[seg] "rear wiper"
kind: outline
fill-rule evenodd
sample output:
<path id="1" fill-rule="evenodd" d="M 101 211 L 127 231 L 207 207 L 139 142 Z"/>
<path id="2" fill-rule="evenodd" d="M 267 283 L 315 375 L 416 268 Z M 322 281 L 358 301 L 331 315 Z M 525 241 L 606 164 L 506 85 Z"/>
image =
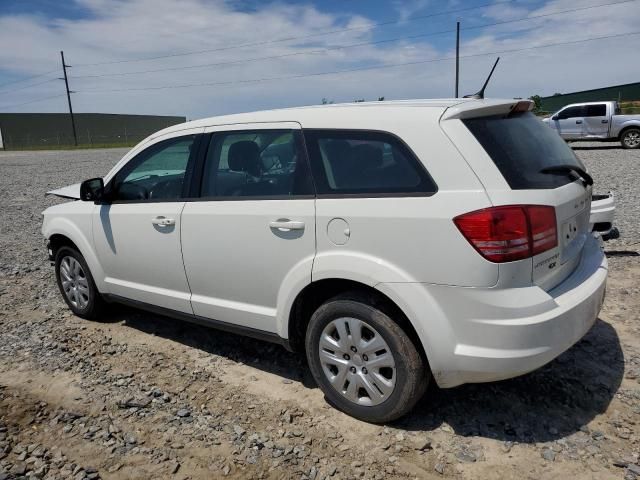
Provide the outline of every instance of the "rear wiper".
<path id="1" fill-rule="evenodd" d="M 543 168 L 539 173 L 573 173 L 578 175 L 585 185 L 593 185 L 594 182 L 592 177 L 581 167 L 569 164 L 562 164 Z"/>

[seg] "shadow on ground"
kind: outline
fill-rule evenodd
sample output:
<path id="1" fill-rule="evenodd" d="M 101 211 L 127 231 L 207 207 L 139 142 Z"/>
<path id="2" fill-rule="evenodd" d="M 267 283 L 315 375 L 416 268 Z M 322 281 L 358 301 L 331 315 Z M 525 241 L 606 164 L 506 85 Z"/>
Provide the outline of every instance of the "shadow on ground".
<path id="1" fill-rule="evenodd" d="M 580 430 L 596 416 L 606 410 L 619 387 L 624 373 L 624 358 L 617 334 L 611 325 L 598 319 L 590 332 L 576 345 L 546 366 L 522 377 L 499 382 L 463 386 L 451 389 L 439 389 L 434 383 L 411 414 L 394 423 L 394 427 L 417 431 L 432 431 L 446 423 L 460 436 L 476 436 L 523 443 L 547 442 L 562 438 Z M 177 342 L 189 347 L 230 359 L 302 384 L 309 389 L 317 387 L 307 367 L 304 355 L 291 353 L 280 346 L 123 307 L 115 313 L 115 319 L 124 320 L 127 326 Z"/>
<path id="2" fill-rule="evenodd" d="M 547 442 L 565 437 L 581 429 L 596 416 L 605 411 L 620 386 L 624 372 L 624 358 L 617 334 L 611 325 L 598 319 L 590 332 L 576 345 L 546 366 L 531 373 L 514 379 L 484 384 L 472 384 L 446 390 L 432 388 L 412 414 L 399 421 L 395 426 L 411 430 L 432 430 L 439 427 L 445 422 L 452 427 L 456 434 L 467 436 L 476 436 L 523 443 Z"/>
<path id="3" fill-rule="evenodd" d="M 570 145 L 573 150 L 609 150 L 622 149 L 622 147 L 619 143 L 611 144 L 606 144 L 598 145 L 581 146 L 572 144 Z"/>

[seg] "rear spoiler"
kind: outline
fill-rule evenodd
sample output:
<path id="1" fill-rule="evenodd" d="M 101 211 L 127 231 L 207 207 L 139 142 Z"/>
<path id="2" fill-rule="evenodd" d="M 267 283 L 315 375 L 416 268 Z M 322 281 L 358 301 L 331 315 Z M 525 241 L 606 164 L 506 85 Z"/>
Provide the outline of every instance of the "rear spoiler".
<path id="1" fill-rule="evenodd" d="M 60 198 L 77 200 L 80 199 L 80 183 L 75 184 L 64 187 L 54 190 L 48 192 L 44 195 L 52 195 L 60 197 Z"/>
<path id="2" fill-rule="evenodd" d="M 535 104 L 529 100 L 521 100 L 485 99 L 483 100 L 478 100 L 463 102 L 450 107 L 443 113 L 441 120 L 456 119 L 461 119 L 497 115 L 507 115 L 513 113 L 531 111 Z"/>

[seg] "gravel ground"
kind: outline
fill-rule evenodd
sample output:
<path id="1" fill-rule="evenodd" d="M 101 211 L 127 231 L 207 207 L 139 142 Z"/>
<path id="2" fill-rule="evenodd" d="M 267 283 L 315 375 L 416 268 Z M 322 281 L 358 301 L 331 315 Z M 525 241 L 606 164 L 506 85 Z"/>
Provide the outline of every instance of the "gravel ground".
<path id="1" fill-rule="evenodd" d="M 374 426 L 354 420 L 329 407 L 308 373 L 304 358 L 275 346 L 128 309 L 113 309 L 106 322 L 87 322 L 71 315 L 59 298 L 40 234 L 41 210 L 60 200 L 43 196 L 43 192 L 107 172 L 126 150 L 34 152 L 0 152 L 0 480 L 26 477 L 54 479 L 259 478 L 470 478 L 612 478 L 632 480 L 640 476 L 640 313 L 638 248 L 640 233 L 640 154 L 607 145 L 578 144 L 576 151 L 593 173 L 597 192 L 617 192 L 617 223 L 623 238 L 607 244 L 611 269 L 607 298 L 597 324 L 577 345 L 542 369 L 514 380 L 442 390 L 432 386 L 414 413 L 389 426 Z"/>

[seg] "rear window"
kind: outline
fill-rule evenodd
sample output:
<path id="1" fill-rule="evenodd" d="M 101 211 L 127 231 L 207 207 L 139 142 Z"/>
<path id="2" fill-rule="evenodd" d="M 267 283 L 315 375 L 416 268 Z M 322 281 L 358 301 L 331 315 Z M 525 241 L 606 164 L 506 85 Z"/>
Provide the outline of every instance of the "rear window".
<path id="1" fill-rule="evenodd" d="M 575 177 L 569 173 L 540 173 L 541 169 L 561 165 L 572 165 L 585 169 L 583 165 L 564 141 L 556 132 L 545 125 L 530 112 L 508 116 L 495 116 L 481 117 L 462 120 L 492 159 L 512 189 L 543 189 L 556 188 L 575 181 Z"/>

